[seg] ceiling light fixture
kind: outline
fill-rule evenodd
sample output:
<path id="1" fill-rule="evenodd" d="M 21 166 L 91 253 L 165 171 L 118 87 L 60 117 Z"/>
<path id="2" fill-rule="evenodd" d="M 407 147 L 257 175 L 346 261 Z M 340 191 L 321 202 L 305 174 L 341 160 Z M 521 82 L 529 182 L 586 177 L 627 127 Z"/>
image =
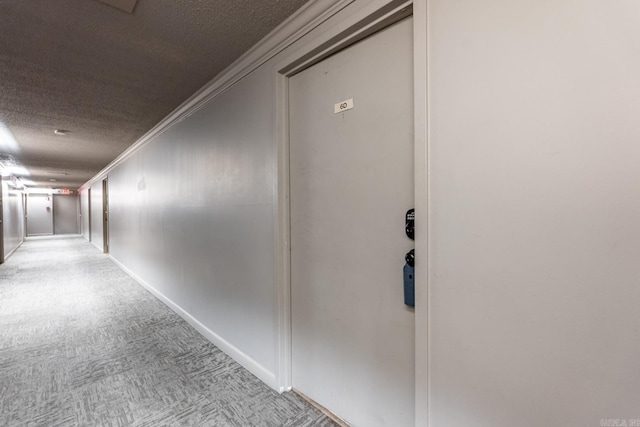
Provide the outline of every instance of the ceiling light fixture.
<path id="1" fill-rule="evenodd" d="M 19 176 L 26 176 L 30 175 L 30 172 L 20 165 L 12 164 L 6 164 L 0 163 L 0 170 L 3 174 L 3 176 L 8 176 L 12 175 Z"/>
<path id="2" fill-rule="evenodd" d="M 49 179 L 50 182 L 55 182 L 58 180 L 54 179 Z"/>
<path id="3" fill-rule="evenodd" d="M 18 144 L 10 130 L 6 126 L 4 123 L 0 122 L 0 151 L 5 152 L 16 152 L 20 150 Z"/>
<path id="4" fill-rule="evenodd" d="M 71 132 L 69 130 L 59 129 L 55 129 L 54 132 L 54 134 L 58 135 L 63 136 Z"/>

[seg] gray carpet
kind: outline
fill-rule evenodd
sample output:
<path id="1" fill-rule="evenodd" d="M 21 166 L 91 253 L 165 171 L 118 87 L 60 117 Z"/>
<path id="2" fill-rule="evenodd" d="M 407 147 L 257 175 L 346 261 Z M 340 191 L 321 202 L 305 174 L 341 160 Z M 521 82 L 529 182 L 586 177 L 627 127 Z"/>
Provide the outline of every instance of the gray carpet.
<path id="1" fill-rule="evenodd" d="M 29 240 L 0 267 L 0 426 L 334 426 L 333 422 L 293 393 L 279 395 L 223 353 L 122 271 L 111 261 L 81 237 Z"/>

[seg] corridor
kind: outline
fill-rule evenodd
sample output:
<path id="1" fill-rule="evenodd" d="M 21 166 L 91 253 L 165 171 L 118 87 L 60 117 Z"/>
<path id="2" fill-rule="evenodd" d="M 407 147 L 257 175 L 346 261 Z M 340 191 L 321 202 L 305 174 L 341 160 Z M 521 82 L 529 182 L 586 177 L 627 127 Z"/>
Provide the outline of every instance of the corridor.
<path id="1" fill-rule="evenodd" d="M 155 298 L 81 236 L 28 239 L 0 268 L 0 426 L 333 426 L 332 421 L 293 393 L 278 394 L 200 335 L 181 318 Z"/>

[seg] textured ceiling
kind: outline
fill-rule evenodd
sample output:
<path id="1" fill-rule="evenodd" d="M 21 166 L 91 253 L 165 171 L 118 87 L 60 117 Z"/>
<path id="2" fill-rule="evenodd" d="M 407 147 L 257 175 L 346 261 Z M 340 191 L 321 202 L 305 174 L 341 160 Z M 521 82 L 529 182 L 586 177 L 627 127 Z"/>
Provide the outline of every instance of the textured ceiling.
<path id="1" fill-rule="evenodd" d="M 304 4 L 307 0 L 138 0 L 133 13 L 129 14 L 95 0 L 0 0 L 0 163 L 23 165 L 29 173 L 22 176 L 44 187 L 77 189 L 201 87 Z M 54 129 L 70 130 L 66 136 L 55 136 Z"/>

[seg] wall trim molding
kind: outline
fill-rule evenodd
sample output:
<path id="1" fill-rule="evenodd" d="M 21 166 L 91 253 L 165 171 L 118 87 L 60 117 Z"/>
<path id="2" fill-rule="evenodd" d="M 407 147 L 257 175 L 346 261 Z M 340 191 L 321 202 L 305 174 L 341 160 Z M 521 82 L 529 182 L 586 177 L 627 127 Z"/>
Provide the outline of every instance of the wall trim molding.
<path id="1" fill-rule="evenodd" d="M 267 35 L 228 67 L 220 73 L 162 120 L 87 182 L 80 187 L 78 191 L 85 189 L 104 177 L 113 169 L 164 132 L 200 109 L 209 101 L 242 79 L 305 35 L 332 16 L 356 0 L 324 0 L 316 2 L 309 2 Z"/>
<path id="2" fill-rule="evenodd" d="M 415 425 L 429 426 L 430 422 L 430 366 L 429 351 L 430 329 L 430 279 L 432 258 L 430 248 L 431 221 L 429 195 L 430 191 L 429 157 L 430 137 L 429 133 L 428 70 L 428 0 L 413 0 L 414 18 L 414 139 L 415 148 L 414 159 L 415 211 L 422 226 L 416 228 L 415 243 L 415 251 L 421 255 L 416 262 L 418 273 L 415 279 L 415 315 Z"/>
<path id="3" fill-rule="evenodd" d="M 271 388 L 278 390 L 275 374 L 270 371 L 219 335 L 212 331 L 181 307 L 135 273 L 111 255 L 107 256 L 121 269 L 153 295 L 192 326 L 195 330 L 241 365 L 248 370 Z"/>

